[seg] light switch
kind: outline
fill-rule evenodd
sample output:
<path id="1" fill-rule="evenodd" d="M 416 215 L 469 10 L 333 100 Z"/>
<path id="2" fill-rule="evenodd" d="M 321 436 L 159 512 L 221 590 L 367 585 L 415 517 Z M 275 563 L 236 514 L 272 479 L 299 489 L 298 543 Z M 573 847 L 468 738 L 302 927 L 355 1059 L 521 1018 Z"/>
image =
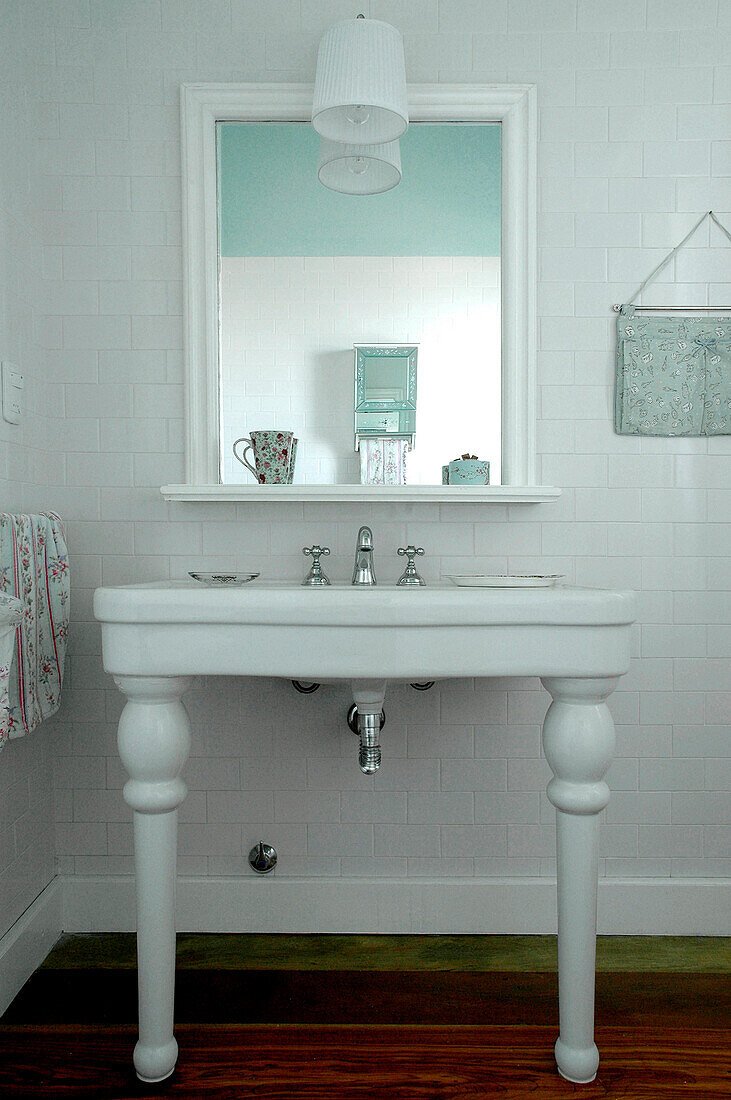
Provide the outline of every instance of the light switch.
<path id="1" fill-rule="evenodd" d="M 2 364 L 2 411 L 3 417 L 8 423 L 16 424 L 20 422 L 22 414 L 22 401 L 24 385 L 24 378 L 18 366 L 5 360 Z"/>

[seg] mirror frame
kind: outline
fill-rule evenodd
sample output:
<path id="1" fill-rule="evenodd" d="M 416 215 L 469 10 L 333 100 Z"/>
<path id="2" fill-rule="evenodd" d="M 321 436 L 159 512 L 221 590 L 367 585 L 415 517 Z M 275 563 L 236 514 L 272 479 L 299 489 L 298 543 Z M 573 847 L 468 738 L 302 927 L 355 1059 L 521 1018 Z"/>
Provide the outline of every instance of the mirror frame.
<path id="1" fill-rule="evenodd" d="M 216 123 L 220 121 L 310 121 L 313 87 L 308 84 L 220 84 L 198 83 L 181 86 L 184 283 L 185 427 L 185 486 L 163 486 L 163 495 L 170 500 L 263 500 L 261 487 L 220 484 L 220 452 Z M 409 113 L 413 122 L 500 122 L 502 126 L 501 294 L 502 310 L 502 486 L 476 487 L 469 499 L 534 500 L 554 499 L 560 491 L 536 486 L 536 172 L 537 120 L 535 84 L 448 85 L 409 85 Z M 393 498 L 394 488 L 352 485 L 296 485 L 273 487 L 280 491 L 267 499 L 353 500 Z M 399 500 L 455 499 L 455 490 L 438 486 L 399 486 L 395 491 Z"/>

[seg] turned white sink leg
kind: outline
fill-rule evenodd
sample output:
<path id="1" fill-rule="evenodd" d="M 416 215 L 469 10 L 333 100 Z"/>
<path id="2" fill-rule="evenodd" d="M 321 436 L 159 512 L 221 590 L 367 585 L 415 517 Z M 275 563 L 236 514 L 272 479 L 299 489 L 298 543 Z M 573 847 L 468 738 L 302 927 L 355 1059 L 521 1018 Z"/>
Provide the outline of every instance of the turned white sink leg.
<path id="1" fill-rule="evenodd" d="M 554 776 L 548 784 L 547 795 L 556 809 L 557 841 L 558 953 L 560 1034 L 554 1049 L 560 1075 L 575 1083 L 587 1083 L 595 1079 L 600 1057 L 594 1041 L 594 1008 L 598 858 L 598 815 L 609 801 L 609 789 L 603 778 L 613 758 L 615 740 L 614 725 L 605 700 L 617 684 L 617 678 L 594 679 L 543 678 L 543 683 L 553 698 L 543 724 L 543 749 Z"/>
<path id="2" fill-rule="evenodd" d="M 169 1076 L 175 1067 L 178 1049 L 173 1033 L 175 958 L 175 889 L 177 842 L 177 809 L 188 791 L 180 775 L 190 751 L 190 723 L 180 697 L 189 684 L 183 677 L 120 677 L 115 680 L 128 699 L 119 722 L 118 743 L 121 759 L 130 777 L 124 788 L 124 799 L 133 808 L 136 877 L 139 1032 L 133 1059 L 138 1078 L 146 1082 L 158 1082 Z"/>

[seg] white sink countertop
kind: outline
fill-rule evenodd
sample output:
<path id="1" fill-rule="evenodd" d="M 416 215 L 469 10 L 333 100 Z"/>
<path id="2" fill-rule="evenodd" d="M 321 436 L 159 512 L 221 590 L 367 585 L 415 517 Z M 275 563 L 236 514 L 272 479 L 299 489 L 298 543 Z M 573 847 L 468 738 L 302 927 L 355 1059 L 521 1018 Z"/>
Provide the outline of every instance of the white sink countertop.
<path id="1" fill-rule="evenodd" d="M 636 613 L 634 592 L 563 586 L 529 589 L 463 589 L 450 584 L 410 587 L 333 585 L 314 588 L 291 583 L 252 583 L 247 585 L 214 587 L 185 580 L 99 588 L 94 596 L 94 616 L 103 622 L 171 622 L 263 623 L 301 625 L 412 625 L 427 626 L 509 624 L 619 625 L 633 622 Z"/>
<path id="2" fill-rule="evenodd" d="M 298 584 L 252 584 L 237 588 L 214 588 L 182 580 L 98 589 L 94 601 L 95 616 L 102 622 L 105 669 L 115 675 L 263 675 L 308 680 L 365 677 L 411 680 L 464 676 L 552 675 L 557 676 L 621 675 L 629 666 L 629 626 L 635 618 L 634 593 L 566 586 L 547 589 L 462 589 L 452 585 L 404 588 L 394 586 L 305 588 Z"/>

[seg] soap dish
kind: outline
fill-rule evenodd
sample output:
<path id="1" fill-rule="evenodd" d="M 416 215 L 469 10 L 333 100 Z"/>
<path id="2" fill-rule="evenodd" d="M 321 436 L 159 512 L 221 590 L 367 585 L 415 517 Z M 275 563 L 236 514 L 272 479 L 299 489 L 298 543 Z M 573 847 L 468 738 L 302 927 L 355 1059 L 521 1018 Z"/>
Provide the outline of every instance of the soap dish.
<path id="1" fill-rule="evenodd" d="M 220 587 L 231 586 L 241 586 L 254 580 L 261 575 L 259 572 L 250 573 L 238 572 L 229 573 L 217 572 L 189 572 L 189 576 L 193 579 L 208 586 Z"/>
<path id="2" fill-rule="evenodd" d="M 452 581 L 455 585 L 463 587 L 511 588 L 525 588 L 552 587 L 566 575 L 561 574 L 555 575 L 492 575 L 468 574 L 466 575 L 445 575 L 445 579 Z"/>

